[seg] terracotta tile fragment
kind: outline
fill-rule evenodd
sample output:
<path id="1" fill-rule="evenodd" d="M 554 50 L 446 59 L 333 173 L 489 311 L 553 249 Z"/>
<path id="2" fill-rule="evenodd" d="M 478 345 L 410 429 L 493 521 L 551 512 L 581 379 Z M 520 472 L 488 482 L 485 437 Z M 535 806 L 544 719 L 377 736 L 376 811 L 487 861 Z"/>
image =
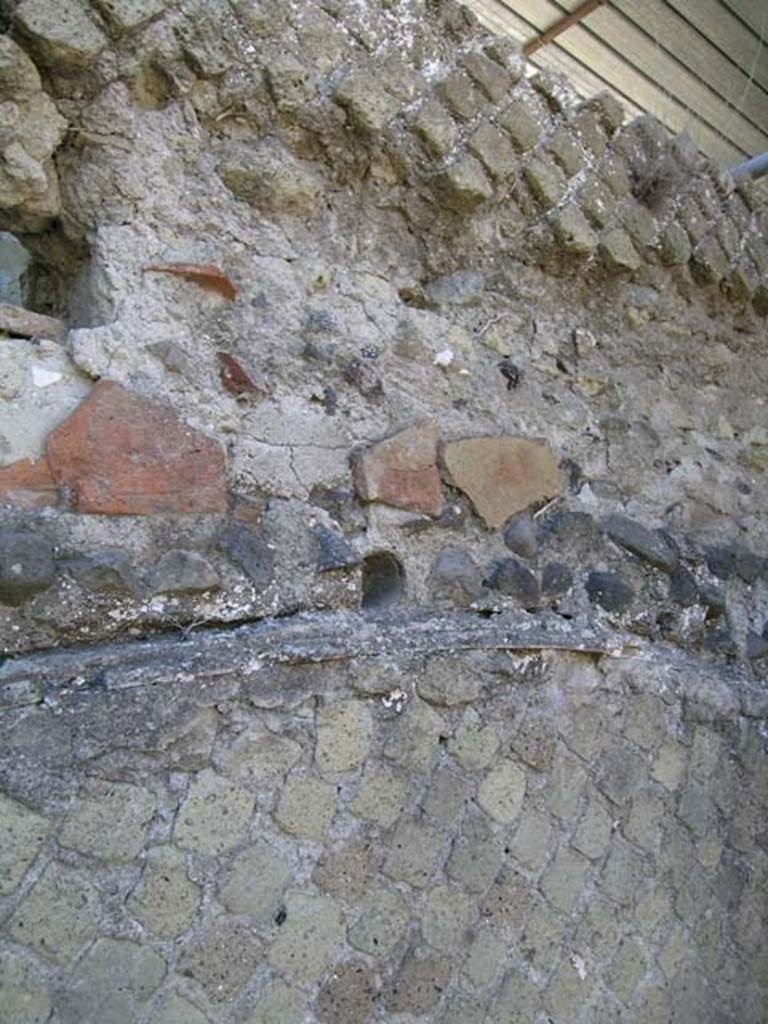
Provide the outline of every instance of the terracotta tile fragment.
<path id="1" fill-rule="evenodd" d="M 444 502 L 440 478 L 436 463 L 437 451 L 437 430 L 434 422 L 429 420 L 399 432 L 363 451 L 354 454 L 352 460 L 353 478 L 358 495 L 366 501 L 378 501 L 397 507 L 436 516 L 441 512 Z"/>
<path id="2" fill-rule="evenodd" d="M 48 436 L 46 452 L 52 476 L 58 486 L 69 488 L 72 511 L 111 515 L 146 515 L 158 513 L 192 513 L 225 511 L 227 507 L 223 450 L 216 441 L 183 423 L 169 407 L 131 392 L 118 383 L 101 380 L 68 419 Z"/>
<path id="3" fill-rule="evenodd" d="M 468 439 L 446 444 L 443 453 L 443 461 L 449 481 L 469 496 L 478 513 L 490 528 L 499 528 L 510 516 L 522 511 L 535 502 L 549 499 L 561 493 L 561 481 L 555 457 L 548 443 L 544 440 L 505 436 Z"/>

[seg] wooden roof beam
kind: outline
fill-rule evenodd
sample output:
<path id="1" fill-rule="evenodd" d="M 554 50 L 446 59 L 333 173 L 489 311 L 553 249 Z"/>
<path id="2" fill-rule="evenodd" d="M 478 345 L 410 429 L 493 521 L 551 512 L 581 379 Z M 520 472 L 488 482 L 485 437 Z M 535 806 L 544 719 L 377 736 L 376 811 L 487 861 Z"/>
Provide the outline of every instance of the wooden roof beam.
<path id="1" fill-rule="evenodd" d="M 527 43 L 523 48 L 523 54 L 528 57 L 542 47 L 571 27 L 579 23 L 591 13 L 604 4 L 607 0 L 584 0 L 584 2 L 578 5 L 574 10 L 557 21 L 540 35 Z"/>

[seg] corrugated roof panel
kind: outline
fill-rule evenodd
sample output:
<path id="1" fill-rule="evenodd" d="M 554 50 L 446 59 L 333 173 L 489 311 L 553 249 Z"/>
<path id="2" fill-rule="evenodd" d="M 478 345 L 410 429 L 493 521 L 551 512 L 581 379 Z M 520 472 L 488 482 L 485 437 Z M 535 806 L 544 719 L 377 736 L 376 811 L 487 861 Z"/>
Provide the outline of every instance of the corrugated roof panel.
<path id="1" fill-rule="evenodd" d="M 732 12 L 739 16 L 759 37 L 764 36 L 768 30 L 768 4 L 763 0 L 722 0 L 723 4 Z"/>
<path id="2" fill-rule="evenodd" d="M 548 51 L 546 63 L 537 63 L 535 57 L 529 62 L 536 67 L 546 67 L 559 72 L 567 76 L 577 93 L 583 96 L 592 96 L 610 87 L 608 83 L 597 75 L 594 71 L 557 47 L 550 47 Z M 523 20 L 511 13 L 497 0 L 473 0 L 471 5 L 483 22 L 494 32 L 513 35 L 519 41 L 530 38 L 536 31 Z M 643 110 L 627 97 L 619 95 L 629 118 L 642 114 Z"/>
<path id="3" fill-rule="evenodd" d="M 768 140 L 765 131 L 730 107 L 716 89 L 716 84 L 727 90 L 728 79 L 743 88 L 748 84 L 746 76 L 731 64 L 697 31 L 667 6 L 657 0 L 614 0 L 613 4 L 597 9 L 581 32 L 607 45 L 626 64 L 626 75 L 631 67 L 689 111 L 691 119 L 700 119 L 747 155 L 758 151 Z M 659 30 L 653 34 L 655 24 Z"/>
<path id="4" fill-rule="evenodd" d="M 662 70 L 662 55 L 681 65 L 701 83 L 728 106 L 743 94 L 749 103 L 740 112 L 747 120 L 768 129 L 768 94 L 730 57 L 695 25 L 677 13 L 670 4 L 651 0 L 614 0 L 613 6 L 631 19 L 653 42 L 659 54 L 658 71 Z M 599 15 L 610 8 L 602 8 L 595 16 L 592 28 L 599 34 L 603 34 Z M 724 10 L 724 17 L 719 26 L 725 32 L 728 28 L 726 17 L 734 24 L 739 24 Z"/>
<path id="5" fill-rule="evenodd" d="M 768 92 L 762 86 L 765 51 L 758 50 L 759 39 L 745 21 L 756 14 L 751 0 L 611 0 L 531 56 L 534 66 L 552 68 L 566 73 L 579 93 L 589 95 L 608 85 L 629 107 L 653 113 L 674 132 L 688 131 L 702 150 L 726 166 L 768 149 Z M 581 0 L 473 0 L 469 3 L 495 31 L 506 30 L 521 43 L 528 42 L 576 8 Z M 735 14 L 725 7 L 725 3 L 740 8 Z M 768 0 L 760 0 L 761 10 L 768 10 Z"/>
<path id="6" fill-rule="evenodd" d="M 743 70 L 747 76 L 752 75 L 756 84 L 768 92 L 768 45 L 760 40 L 760 36 L 721 0 L 669 0 L 670 6 L 695 27 L 717 48 Z M 734 102 L 733 90 L 725 94 Z M 763 0 L 767 14 L 768 4 Z"/>

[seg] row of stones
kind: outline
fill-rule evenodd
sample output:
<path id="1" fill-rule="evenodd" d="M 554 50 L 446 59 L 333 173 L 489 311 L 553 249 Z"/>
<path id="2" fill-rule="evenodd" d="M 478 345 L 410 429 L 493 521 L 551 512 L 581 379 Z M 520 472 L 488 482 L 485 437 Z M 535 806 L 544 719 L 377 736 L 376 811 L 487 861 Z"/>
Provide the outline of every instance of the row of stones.
<path id="1" fill-rule="evenodd" d="M 574 572 L 586 564 L 606 561 L 605 536 L 648 565 L 670 575 L 669 599 L 681 608 L 702 607 L 710 624 L 723 617 L 727 598 L 704 573 L 702 561 L 711 575 L 724 581 L 738 575 L 749 587 L 766 576 L 766 561 L 742 545 L 712 549 L 683 560 L 672 539 L 621 516 L 608 517 L 600 532 L 589 514 L 564 512 L 545 518 L 539 528 L 526 509 L 558 494 L 562 483 L 554 458 L 546 443 L 522 438 L 476 438 L 439 445 L 436 424 L 427 420 L 352 455 L 352 475 L 359 497 L 443 520 L 447 508 L 440 474 L 468 497 L 488 528 L 502 529 L 507 547 L 526 562 L 535 558 L 540 538 L 571 554 L 571 565 L 556 560 L 544 565 L 540 582 L 525 563 L 508 556 L 481 573 L 472 555 L 453 545 L 446 546 L 435 561 L 431 578 L 434 595 L 466 607 L 489 589 L 513 598 L 530 611 L 548 603 L 558 609 L 574 587 Z M 17 464 L 0 471 L 0 488 L 8 499 L 26 500 L 39 475 L 45 477 L 33 498 L 48 497 L 56 479 L 75 495 L 77 511 L 112 512 L 223 511 L 227 506 L 223 453 L 216 443 L 181 424 L 168 409 L 102 380 L 73 415 L 49 436 L 45 461 Z M 55 561 L 51 543 L 27 531 L 5 530 L 0 538 L 0 601 L 20 605 L 49 587 L 61 568 L 86 589 L 136 598 L 165 593 L 193 593 L 220 588 L 223 579 L 201 552 L 177 548 L 164 553 L 148 572 L 136 571 L 126 554 L 113 549 Z M 268 541 L 246 525 L 235 522 L 221 527 L 213 545 L 256 586 L 263 589 L 273 581 L 275 558 Z M 614 614 L 629 611 L 637 595 L 630 582 L 611 569 L 591 569 L 584 578 L 587 599 Z M 351 570 L 360 564 L 360 555 L 341 533 L 319 523 L 311 528 L 317 552 L 317 571 Z M 765 657 L 768 629 L 751 629 L 746 640 L 746 657 Z M 734 654 L 733 643 L 718 627 L 716 648 Z M 128 433 L 121 428 L 125 422 L 134 424 Z"/>
<path id="2" fill-rule="evenodd" d="M 491 927 L 471 942 L 465 971 L 480 990 L 497 979 L 504 929 L 531 916 L 527 929 L 535 969 L 548 972 L 565 931 L 521 874 L 498 873 L 502 865 L 502 835 L 494 836 L 479 818 L 470 818 L 452 847 L 446 870 L 453 884 L 432 886 L 433 871 L 448 838 L 441 833 L 460 812 L 468 799 L 456 776 L 437 772 L 419 806 L 430 823 L 417 819 L 399 820 L 383 869 L 385 876 L 428 891 L 419 917 L 424 941 L 443 955 L 406 960 L 387 997 L 392 1011 L 427 1012 L 439 999 L 422 993 L 423 974 L 439 968 L 446 984 L 451 973 L 449 959 L 466 945 L 463 934 L 474 922 L 473 898 L 482 900 L 481 915 Z M 324 897 L 282 897 L 291 876 L 284 857 L 262 840 L 236 856 L 219 895 L 229 910 L 281 928 L 268 961 L 299 983 L 313 981 L 337 955 L 344 928 L 339 905 Z M 380 890 L 363 900 L 376 866 L 370 843 L 352 842 L 329 861 L 322 859 L 313 879 L 321 889 L 361 910 L 346 935 L 354 948 L 378 957 L 388 957 L 403 935 L 409 914 L 395 890 Z M 56 960 L 68 961 L 95 932 L 94 893 L 70 868 L 50 866 L 8 926 L 13 935 Z M 143 830 L 155 810 L 152 794 L 136 786 L 95 784 L 81 798 L 59 834 L 59 843 L 92 857 L 123 863 L 136 857 L 144 844 Z M 562 847 L 538 883 L 555 914 L 570 912 L 588 882 L 589 863 L 603 859 L 614 831 L 612 810 L 591 799 L 582 815 L 575 811 L 586 774 L 573 763 L 563 776 L 555 814 L 579 821 L 569 846 Z M 176 817 L 173 835 L 178 845 L 211 856 L 236 846 L 246 831 L 253 798 L 246 790 L 206 771 L 196 777 Z M 151 850 L 140 882 L 128 900 L 129 911 L 160 937 L 172 937 L 190 928 L 200 898 L 182 855 L 169 846 Z M 261 944 L 252 931 L 232 919 L 220 918 L 181 957 L 181 967 L 199 982 L 213 1003 L 229 999 L 261 963 Z M 363 704 L 349 702 L 326 707 L 319 715 L 314 759 L 322 774 L 357 770 L 366 759 L 373 723 Z M 700 783 L 714 773 L 722 756 L 722 741 L 708 729 L 697 729 L 691 751 L 693 780 L 684 790 L 679 812 L 702 846 L 701 863 L 711 868 L 716 819 Z M 337 802 L 334 785 L 291 775 L 278 800 L 277 821 L 292 836 L 321 841 L 330 825 L 326 804 Z M 645 700 L 631 717 L 629 734 L 642 750 L 656 751 L 650 775 L 667 791 L 677 791 L 685 775 L 686 750 L 678 742 L 662 742 L 657 706 Z M 417 703 L 384 751 L 399 767 L 426 769 L 448 728 L 443 718 Z M 509 826 L 521 815 L 527 773 L 505 756 L 482 778 L 476 800 L 495 825 Z M 289 772 L 301 755 L 298 743 L 267 732 L 225 752 L 241 783 L 258 775 Z M 406 781 L 377 765 L 367 771 L 351 810 L 387 829 L 397 823 L 405 803 Z M 10 803 L 4 809 L 11 837 L 3 880 L 7 892 L 44 841 L 48 823 Z M 501 738 L 470 711 L 447 748 L 468 772 L 492 766 Z M 552 827 L 539 812 L 526 814 L 508 847 L 520 864 L 537 875 L 551 853 Z M 636 852 L 621 844 L 606 861 L 601 889 L 620 904 L 631 904 L 644 874 Z M 635 796 L 624 834 L 643 849 L 656 850 L 661 827 L 659 799 Z M 621 807 L 636 790 L 644 767 L 626 748 L 601 775 L 608 798 Z M 550 771 L 555 754 L 554 739 L 534 726 L 516 737 L 515 748 L 535 771 Z M 620 955 L 608 972 L 609 985 L 627 1002 L 645 970 L 636 963 L 643 949 L 630 942 L 636 967 L 629 971 Z M 104 939 L 98 941 L 79 971 L 117 955 L 140 956 L 131 946 Z M 667 977 L 675 973 L 685 936 L 674 934 L 661 957 Z M 593 728 L 570 738 L 579 750 L 592 754 L 604 737 Z M 650 893 L 645 901 L 650 933 L 666 918 Z M 76 928 L 56 929 L 60 911 L 78 905 Z M 76 991 L 73 1005 L 90 1021 L 91 1003 Z M 241 953 L 223 975 L 220 966 L 238 947 Z M 160 983 L 166 967 L 155 953 L 147 959 L 157 964 Z M 537 929 L 542 927 L 544 948 L 537 948 Z"/>
<path id="3" fill-rule="evenodd" d="M 517 85 L 507 105 L 482 116 L 462 143 L 468 152 L 458 158 L 451 152 L 460 137 L 454 119 L 475 124 L 483 105 L 471 82 L 479 83 L 487 99 L 497 103 L 505 98 L 515 76 L 480 53 L 471 53 L 464 61 L 467 75 L 456 72 L 437 87 L 444 107 L 432 98 L 418 112 L 412 127 L 430 152 L 449 164 L 430 175 L 442 198 L 456 210 L 467 211 L 493 198 L 501 186 L 524 220 L 548 214 L 548 224 L 557 247 L 574 257 L 600 256 L 603 265 L 611 271 L 636 271 L 646 258 L 659 258 L 668 266 L 688 264 L 696 280 L 705 285 L 720 285 L 737 300 L 752 298 L 759 313 L 768 310 L 768 287 L 764 281 L 768 260 L 759 214 L 760 198 L 748 184 L 737 189 L 723 175 L 700 170 L 701 159 L 677 140 L 670 142 L 661 124 L 646 116 L 622 129 L 623 111 L 609 95 L 575 106 L 575 114 L 562 101 L 565 84 L 540 74 Z M 488 50 L 499 59 L 504 51 L 495 43 Z M 662 220 L 657 218 L 647 204 L 652 203 Z M 646 202 L 635 197 L 639 190 Z"/>
<path id="4" fill-rule="evenodd" d="M 688 548 L 684 558 L 672 538 L 662 531 L 652 531 L 626 516 L 610 515 L 599 524 L 588 513 L 563 511 L 548 517 L 539 525 L 527 511 L 508 520 L 502 532 L 505 545 L 518 557 L 497 558 L 483 573 L 469 551 L 453 544 L 439 552 L 431 572 L 435 594 L 461 606 L 478 600 L 487 588 L 512 598 L 529 612 L 548 606 L 557 610 L 570 611 L 564 599 L 577 588 L 577 574 L 583 563 L 617 563 L 619 569 L 590 569 L 583 574 L 583 586 L 588 602 L 614 614 L 628 613 L 622 620 L 627 627 L 647 635 L 652 619 L 663 627 L 664 638 L 674 640 L 686 647 L 703 647 L 713 652 L 734 655 L 739 651 L 726 622 L 728 596 L 722 585 L 730 580 L 742 582 L 749 590 L 768 578 L 768 561 L 740 543 L 709 546 L 698 552 Z M 673 631 L 674 618 L 656 588 L 642 587 L 649 570 L 668 576 L 667 601 L 681 610 L 699 608 L 700 614 L 695 630 L 688 614 L 686 633 Z M 746 632 L 744 655 L 757 661 L 768 655 L 768 622 Z M 637 588 L 621 569 L 621 561 L 612 557 L 614 551 L 630 555 L 629 570 L 645 565 L 645 573 L 635 577 L 643 589 L 642 617 L 635 621 L 631 613 L 638 600 Z M 539 553 L 542 548 L 550 555 L 563 553 L 569 562 L 545 560 L 538 575 Z"/>
<path id="5" fill-rule="evenodd" d="M 503 194 L 523 223 L 549 211 L 547 238 L 573 257 L 599 254 L 604 265 L 614 271 L 637 271 L 645 257 L 658 253 L 667 265 L 689 264 L 695 277 L 704 284 L 719 285 L 740 301 L 752 297 L 759 313 L 768 309 L 768 286 L 760 280 L 768 271 L 768 256 L 756 208 L 760 201 L 747 185 L 736 195 L 720 176 L 697 172 L 697 156 L 668 141 L 662 125 L 648 118 L 620 130 L 624 112 L 609 95 L 578 106 L 565 82 L 543 74 L 521 81 L 525 64 L 511 42 L 474 32 L 460 47 L 459 67 L 437 82 L 433 96 L 422 98 L 430 82 L 400 61 L 396 68 L 360 66 L 333 74 L 332 101 L 345 110 L 351 125 L 379 145 L 384 137 L 418 167 L 417 180 L 427 180 L 442 202 L 464 213 Z M 19 30 L 42 60 L 80 69 L 96 60 L 106 41 L 79 0 L 66 0 L 66 18 L 52 22 L 39 0 L 25 0 L 15 15 Z M 261 172 L 274 179 L 272 164 L 247 168 L 224 160 L 219 169 L 224 182 L 241 198 L 268 205 L 273 182 L 256 180 Z M 97 3 L 99 13 L 110 18 L 117 34 L 140 27 L 170 6 L 163 0 L 136 4 Z M 303 67 L 281 67 L 264 69 L 276 106 L 283 116 L 295 112 L 297 84 L 304 79 Z M 664 230 L 645 204 L 633 197 L 640 179 L 658 182 L 666 177 L 673 195 L 652 196 L 667 200 Z M 304 187 L 284 184 L 288 208 L 319 197 L 308 177 Z M 413 133 L 438 165 L 424 168 L 406 141 Z M 405 137 L 392 131 L 396 124 L 405 127 Z M 285 184 L 296 176 L 284 173 L 278 176 Z M 266 28 L 260 24 L 252 29 L 261 36 Z M 20 50 L 15 59 L 29 62 Z"/>
<path id="6" fill-rule="evenodd" d="M 534 218 L 552 210 L 549 220 L 556 244 L 571 255 L 590 256 L 599 253 L 605 266 L 614 271 L 636 270 L 655 251 L 667 265 L 689 265 L 701 284 L 721 284 L 737 299 L 754 298 L 759 311 L 768 307 L 768 289 L 760 279 L 768 269 L 768 254 L 756 210 L 761 198 L 747 183 L 736 192 L 724 175 L 701 168 L 705 162 L 683 142 L 671 142 L 659 121 L 644 117 L 621 131 L 624 114 L 619 104 L 607 93 L 579 105 L 564 79 L 543 73 L 523 80 L 524 63 L 509 39 L 494 39 L 479 50 L 475 38 L 456 69 L 436 83 L 433 96 L 403 106 L 403 75 L 411 85 L 404 93 L 411 101 L 418 87 L 403 67 L 395 85 L 392 76 L 365 69 L 349 72 L 336 87 L 332 98 L 344 108 L 355 128 L 378 141 L 397 123 L 416 136 L 436 164 L 421 170 L 444 204 L 465 213 L 488 201 L 512 196 L 522 218 Z M 639 189 L 647 199 L 666 207 L 664 228 L 633 193 Z M 420 167 L 422 159 L 405 149 Z"/>

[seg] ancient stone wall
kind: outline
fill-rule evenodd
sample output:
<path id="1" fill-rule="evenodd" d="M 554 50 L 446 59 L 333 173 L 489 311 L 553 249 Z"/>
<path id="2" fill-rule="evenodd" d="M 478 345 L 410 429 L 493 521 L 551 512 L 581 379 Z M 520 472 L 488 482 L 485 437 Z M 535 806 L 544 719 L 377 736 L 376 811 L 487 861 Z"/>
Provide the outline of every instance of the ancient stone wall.
<path id="1" fill-rule="evenodd" d="M 762 1022 L 766 1000 L 766 666 L 768 659 L 767 213 L 759 188 L 735 182 L 649 116 L 630 123 L 609 95 L 582 102 L 560 78 L 531 74 L 510 40 L 488 35 L 460 4 L 427 0 L 8 0 L 0 5 L 0 501 L 0 824 L 10 838 L 0 853 L 0 1021 L 251 1024 L 289 1021 Z"/>
<path id="2" fill-rule="evenodd" d="M 597 656 L 607 637 L 567 629 L 548 637 L 521 630 L 512 616 L 491 626 L 466 613 L 422 622 L 407 618 L 363 624 L 353 615 L 267 623 L 178 640 L 22 659 L 3 668 L 2 689 L 16 688 L 16 706 L 1 716 L 4 840 L 0 862 L 3 1021 L 270 1024 L 438 1021 L 506 1024 L 510 1021 L 761 1024 L 765 1011 L 768 762 L 764 753 L 765 690 L 676 657 Z"/>

